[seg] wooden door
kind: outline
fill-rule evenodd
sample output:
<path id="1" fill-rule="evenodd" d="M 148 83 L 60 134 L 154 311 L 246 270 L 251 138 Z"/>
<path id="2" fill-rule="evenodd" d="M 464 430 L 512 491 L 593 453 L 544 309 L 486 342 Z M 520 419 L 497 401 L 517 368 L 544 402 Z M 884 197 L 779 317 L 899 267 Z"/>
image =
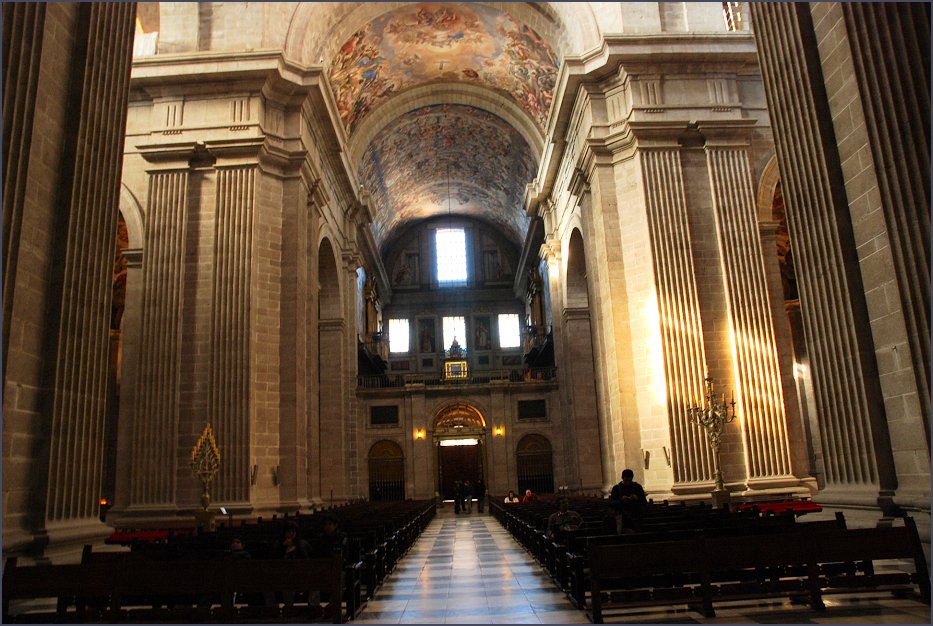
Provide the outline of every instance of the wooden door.
<path id="1" fill-rule="evenodd" d="M 473 484 L 482 477 L 481 444 L 465 446 L 443 446 L 439 447 L 440 476 L 441 494 L 444 499 L 452 499 L 454 494 L 453 487 L 455 481 L 462 481 L 469 480 Z"/>

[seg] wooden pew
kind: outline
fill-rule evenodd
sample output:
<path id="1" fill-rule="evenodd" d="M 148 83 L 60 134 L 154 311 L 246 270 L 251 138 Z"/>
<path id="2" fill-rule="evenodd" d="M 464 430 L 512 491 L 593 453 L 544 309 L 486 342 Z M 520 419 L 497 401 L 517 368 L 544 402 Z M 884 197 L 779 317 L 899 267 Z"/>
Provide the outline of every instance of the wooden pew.
<path id="1" fill-rule="evenodd" d="M 293 596 L 302 592 L 317 591 L 329 594 L 327 613 L 333 623 L 342 623 L 341 593 L 343 588 L 342 560 L 339 554 L 330 559 L 215 561 L 147 561 L 132 559 L 117 561 L 104 560 L 75 565 L 19 566 L 15 558 L 8 560 L 3 577 L 3 622 L 11 622 L 10 601 L 49 598 L 57 599 L 56 612 L 33 615 L 27 612 L 16 617 L 16 621 L 95 622 L 102 621 L 204 621 L 211 618 L 226 621 L 252 621 L 255 615 L 237 608 L 234 603 L 237 594 L 260 594 L 271 599 L 276 593 Z M 267 611 L 269 617 L 296 617 L 305 619 L 316 617 L 311 606 L 297 609 L 286 607 L 280 612 L 277 604 Z M 127 606 L 126 601 L 139 602 L 142 597 L 148 606 Z M 106 608 L 97 608 L 99 598 L 106 598 Z M 219 608 L 210 608 L 219 599 Z"/>
<path id="2" fill-rule="evenodd" d="M 904 528 L 845 529 L 832 522 L 802 523 L 780 532 L 739 536 L 697 536 L 673 540 L 621 545 L 591 545 L 589 549 L 591 596 L 587 613 L 595 623 L 602 623 L 606 612 L 647 605 L 687 604 L 708 617 L 715 617 L 714 602 L 781 596 L 804 601 L 817 610 L 824 608 L 822 597 L 825 593 L 888 590 L 899 593 L 916 593 L 921 601 L 930 604 L 930 581 L 916 526 L 911 518 L 906 518 Z M 874 562 L 889 559 L 913 559 L 915 572 L 876 573 Z M 864 564 L 858 568 L 850 566 L 858 562 Z"/>

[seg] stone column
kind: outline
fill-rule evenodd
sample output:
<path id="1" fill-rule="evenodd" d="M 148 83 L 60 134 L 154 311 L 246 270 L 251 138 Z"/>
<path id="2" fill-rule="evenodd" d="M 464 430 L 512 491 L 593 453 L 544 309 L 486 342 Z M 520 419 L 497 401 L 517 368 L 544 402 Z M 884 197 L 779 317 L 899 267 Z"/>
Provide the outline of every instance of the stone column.
<path id="1" fill-rule="evenodd" d="M 703 403 L 706 361 L 690 234 L 682 170 L 679 151 L 676 147 L 641 149 L 640 154 L 645 188 L 647 216 L 657 297 L 665 376 L 669 431 L 652 443 L 654 448 L 670 445 L 675 493 L 694 483 L 712 481 L 711 451 L 705 432 L 690 421 L 686 409 Z"/>
<path id="2" fill-rule="evenodd" d="M 749 486 L 784 486 L 792 473 L 783 390 L 757 224 L 747 149 L 744 144 L 706 142 L 706 149 L 716 221 L 717 237 L 726 289 L 727 312 L 732 344 L 737 410 L 741 420 L 745 440 L 747 473 Z"/>
<path id="3" fill-rule="evenodd" d="M 824 501 L 871 505 L 888 499 L 896 485 L 882 393 L 877 376 L 877 368 L 850 215 L 832 121 L 819 59 L 812 53 L 817 44 L 808 4 L 765 3 L 754 6 L 759 55 L 781 172 L 801 303 L 801 311 L 808 345 L 826 483 L 819 497 Z"/>
<path id="4" fill-rule="evenodd" d="M 182 353 L 181 336 L 184 308 L 185 263 L 188 215 L 188 169 L 150 170 L 146 223 L 146 251 L 142 271 L 142 305 L 141 328 L 138 358 L 138 387 L 132 427 L 129 508 L 139 510 L 150 508 L 161 512 L 175 503 L 176 440 L 178 429 L 178 388 Z"/>

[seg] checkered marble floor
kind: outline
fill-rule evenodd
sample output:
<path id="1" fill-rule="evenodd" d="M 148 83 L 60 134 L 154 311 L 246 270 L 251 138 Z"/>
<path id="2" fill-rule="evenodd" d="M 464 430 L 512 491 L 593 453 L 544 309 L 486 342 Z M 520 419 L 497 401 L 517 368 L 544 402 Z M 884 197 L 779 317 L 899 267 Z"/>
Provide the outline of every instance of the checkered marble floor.
<path id="1" fill-rule="evenodd" d="M 542 569 L 491 515 L 474 513 L 455 515 L 448 504 L 434 519 L 355 622 L 362 624 L 528 624 L 570 624 L 589 623 L 582 611 L 575 609 Z M 717 617 L 708 619 L 686 608 L 654 609 L 629 614 L 623 619 L 613 618 L 611 622 L 664 623 L 786 624 L 791 623 L 899 623 L 930 624 L 930 607 L 909 599 L 896 599 L 887 594 L 872 596 L 831 596 L 826 598 L 827 610 L 819 612 L 784 601 L 771 601 L 717 605 Z"/>

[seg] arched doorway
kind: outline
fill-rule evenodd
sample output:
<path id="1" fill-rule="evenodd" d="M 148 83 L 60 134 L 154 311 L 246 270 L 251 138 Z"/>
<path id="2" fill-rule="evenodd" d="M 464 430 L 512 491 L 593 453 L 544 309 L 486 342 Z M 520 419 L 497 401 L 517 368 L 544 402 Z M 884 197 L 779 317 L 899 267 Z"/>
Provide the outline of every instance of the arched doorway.
<path id="1" fill-rule="evenodd" d="M 371 448 L 368 455 L 369 475 L 369 500 L 405 500 L 405 476 L 403 451 L 397 443 L 387 440 L 383 440 L 375 443 Z"/>
<path id="2" fill-rule="evenodd" d="M 516 459 L 519 494 L 529 488 L 536 493 L 554 493 L 553 462 L 553 450 L 550 442 L 546 437 L 536 434 L 530 434 L 525 436 L 519 441 L 516 452 Z"/>
<path id="3" fill-rule="evenodd" d="M 457 403 L 446 406 L 435 415 L 434 424 L 434 437 L 437 454 L 437 490 L 443 499 L 453 499 L 455 482 L 469 480 L 472 484 L 485 475 L 485 421 L 480 411 L 474 406 L 464 403 Z"/>

